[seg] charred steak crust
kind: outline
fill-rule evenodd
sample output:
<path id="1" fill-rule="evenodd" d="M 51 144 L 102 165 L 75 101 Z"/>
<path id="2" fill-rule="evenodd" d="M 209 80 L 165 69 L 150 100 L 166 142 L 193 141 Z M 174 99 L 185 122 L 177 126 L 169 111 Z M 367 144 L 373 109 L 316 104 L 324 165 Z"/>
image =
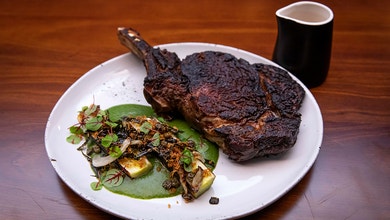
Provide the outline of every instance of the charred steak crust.
<path id="1" fill-rule="evenodd" d="M 303 89 L 298 83 L 294 81 L 286 71 L 271 65 L 261 64 L 252 64 L 258 72 L 261 86 L 265 94 L 267 102 L 266 111 L 258 118 L 254 125 L 250 126 L 235 126 L 237 125 L 223 126 L 215 130 L 220 134 L 224 136 L 229 147 L 222 148 L 227 155 L 232 159 L 238 161 L 243 161 L 256 157 L 279 154 L 284 152 L 293 147 L 297 139 L 299 128 L 301 121 L 301 116 L 298 111 L 302 103 L 305 93 Z"/>
<path id="2" fill-rule="evenodd" d="M 285 71 L 275 66 L 257 63 L 253 64 L 227 53 L 212 51 L 208 51 L 191 54 L 181 61 L 175 53 L 151 47 L 140 37 L 138 33 L 130 29 L 119 29 L 118 35 L 121 42 L 144 61 L 147 74 L 144 81 L 144 93 L 146 100 L 150 103 L 157 114 L 167 117 L 175 117 L 179 113 L 196 129 L 202 133 L 207 139 L 216 143 L 229 158 L 235 161 L 243 161 L 262 156 L 282 153 L 293 147 L 296 141 L 301 121 L 299 110 L 305 95 L 304 89 Z"/>
<path id="3" fill-rule="evenodd" d="M 187 79 L 182 76 L 180 67 L 181 61 L 175 53 L 172 53 L 166 50 L 151 48 L 144 59 L 144 64 L 148 73 L 144 80 L 144 95 L 149 104 L 150 103 L 157 114 L 166 116 L 167 118 L 171 115 L 175 115 L 182 96 L 187 93 L 186 84 L 187 86 Z"/>
<path id="4" fill-rule="evenodd" d="M 236 58 L 232 55 L 225 53 L 210 51 L 200 53 L 196 53 L 188 56 L 182 61 L 181 68 L 183 75 L 189 80 L 188 87 L 191 101 L 193 107 L 197 108 L 197 112 L 202 113 L 201 117 L 217 117 L 223 120 L 227 120 L 231 123 L 244 122 L 243 120 L 255 120 L 263 114 L 266 109 L 266 102 L 265 95 L 261 87 L 259 78 L 256 69 L 244 60 Z"/>
<path id="5" fill-rule="evenodd" d="M 164 106 L 160 100 L 156 108 L 160 114 L 173 117 L 178 111 L 198 130 L 204 134 L 206 138 L 217 143 L 229 158 L 236 161 L 244 161 L 256 157 L 281 153 L 289 149 L 295 144 L 301 120 L 298 112 L 305 93 L 301 86 L 292 79 L 286 71 L 270 65 L 260 64 L 249 64 L 246 60 L 238 59 L 230 54 L 212 51 L 191 54 L 181 61 L 179 68 L 177 64 L 177 60 L 170 65 L 161 65 L 161 52 L 166 55 L 170 52 L 153 49 L 153 55 L 154 62 L 160 69 L 145 77 L 145 88 L 152 91 L 152 100 L 164 98 Z M 163 64 L 167 62 L 163 59 Z"/>
<path id="6" fill-rule="evenodd" d="M 278 112 L 284 116 L 289 116 L 297 113 L 300 108 L 305 95 L 304 89 L 295 81 L 291 77 L 287 72 L 275 66 L 263 64 L 253 64 L 257 70 L 258 70 L 263 81 L 264 90 L 269 94 L 273 105 Z"/>
<path id="7" fill-rule="evenodd" d="M 212 51 L 207 51 L 187 56 L 182 62 L 181 67 L 183 75 L 188 78 L 188 86 L 191 102 L 190 109 L 184 110 L 187 114 L 187 119 L 199 130 L 205 133 L 206 138 L 215 141 L 232 160 L 242 161 L 261 156 L 281 153 L 289 149 L 295 144 L 301 120 L 298 112 L 305 94 L 303 88 L 291 78 L 287 72 L 274 66 L 262 64 L 250 64 L 246 61 L 225 53 Z"/>

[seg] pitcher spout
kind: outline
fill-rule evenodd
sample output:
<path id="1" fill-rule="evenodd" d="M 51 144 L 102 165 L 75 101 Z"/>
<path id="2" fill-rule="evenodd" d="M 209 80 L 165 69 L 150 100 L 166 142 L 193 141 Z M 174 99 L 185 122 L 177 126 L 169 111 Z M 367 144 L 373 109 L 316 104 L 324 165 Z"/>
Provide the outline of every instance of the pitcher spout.
<path id="1" fill-rule="evenodd" d="M 331 9 L 324 5 L 316 2 L 306 1 L 302 1 L 291 4 L 276 11 L 276 15 L 278 18 L 282 18 L 306 25 L 321 25 L 326 24 L 333 20 L 333 13 Z"/>

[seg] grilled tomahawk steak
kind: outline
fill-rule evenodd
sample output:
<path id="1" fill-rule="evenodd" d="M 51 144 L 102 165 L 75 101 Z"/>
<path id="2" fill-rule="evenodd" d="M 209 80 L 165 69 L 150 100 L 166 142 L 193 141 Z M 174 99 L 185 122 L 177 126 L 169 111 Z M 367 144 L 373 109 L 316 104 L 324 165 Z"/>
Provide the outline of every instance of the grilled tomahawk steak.
<path id="1" fill-rule="evenodd" d="M 121 43 L 143 60 L 147 74 L 144 80 L 144 96 L 157 114 L 167 117 L 174 117 L 179 114 L 209 140 L 216 143 L 229 158 L 235 161 L 244 161 L 255 157 L 278 154 L 286 151 L 295 145 L 302 116 L 298 111 L 305 95 L 303 88 L 289 76 L 287 72 L 274 66 L 259 63 L 251 64 L 243 59 L 238 59 L 231 54 L 213 51 L 208 51 L 191 54 L 182 60 L 174 53 L 163 49 L 151 47 L 140 35 L 137 31 L 129 28 L 118 28 L 118 36 Z"/>

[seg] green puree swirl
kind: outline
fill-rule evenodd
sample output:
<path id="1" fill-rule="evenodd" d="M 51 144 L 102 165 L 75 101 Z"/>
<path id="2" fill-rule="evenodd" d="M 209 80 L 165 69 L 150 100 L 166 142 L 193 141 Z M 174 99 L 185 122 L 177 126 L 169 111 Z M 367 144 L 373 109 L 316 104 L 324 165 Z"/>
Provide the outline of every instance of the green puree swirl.
<path id="1" fill-rule="evenodd" d="M 153 170 L 141 177 L 134 179 L 132 179 L 126 176 L 122 184 L 118 186 L 110 187 L 104 187 L 109 191 L 135 198 L 144 199 L 161 198 L 175 196 L 183 193 L 181 188 L 173 192 L 168 191 L 163 188 L 162 184 L 169 176 L 169 172 L 157 158 L 149 156 L 148 158 L 153 165 Z M 178 119 L 170 121 L 165 121 L 157 116 L 154 112 L 151 107 L 142 105 L 132 104 L 126 104 L 114 106 L 108 109 L 109 117 L 111 121 L 118 121 L 123 117 L 131 115 L 132 116 L 139 116 L 144 115 L 148 117 L 156 117 L 160 120 L 168 124 L 177 128 L 181 131 L 178 136 L 182 140 L 186 140 L 190 139 L 196 143 L 197 149 L 203 156 L 207 160 L 213 161 L 213 164 L 217 164 L 219 153 L 217 146 L 201 137 L 201 135 L 190 127 L 184 120 Z M 211 167 L 212 171 L 215 167 Z"/>

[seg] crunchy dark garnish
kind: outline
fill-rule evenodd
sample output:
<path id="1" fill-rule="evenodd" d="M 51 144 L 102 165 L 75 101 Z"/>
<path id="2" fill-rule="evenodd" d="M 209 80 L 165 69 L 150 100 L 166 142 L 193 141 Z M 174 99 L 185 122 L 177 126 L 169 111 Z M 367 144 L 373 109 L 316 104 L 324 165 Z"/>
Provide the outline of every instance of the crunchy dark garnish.
<path id="1" fill-rule="evenodd" d="M 106 183 L 101 180 L 107 180 L 111 183 L 114 179 L 122 182 L 121 174 L 125 174 L 132 178 L 137 178 L 145 174 L 150 171 L 153 165 L 147 159 L 146 155 L 152 155 L 158 158 L 166 167 L 170 172 L 170 178 L 163 182 L 163 187 L 168 190 L 174 190 L 181 186 L 183 189 L 183 198 L 187 201 L 191 201 L 199 196 L 211 186 L 215 176 L 205 164 L 206 160 L 203 157 L 196 149 L 194 142 L 190 140 L 182 141 L 177 137 L 178 129 L 160 121 L 156 118 L 141 116 L 128 116 L 114 122 L 109 120 L 108 112 L 101 110 L 100 106 L 92 104 L 91 106 L 83 108 L 79 113 L 78 118 L 79 124 L 70 128 L 71 134 L 68 138 L 68 142 L 75 144 L 79 143 L 83 138 L 85 141 L 79 148 L 87 158 L 96 174 L 99 181 L 92 184 L 93 190 L 98 190 Z M 106 173 L 110 174 L 109 179 Z"/>
<path id="2" fill-rule="evenodd" d="M 214 205 L 219 204 L 219 198 L 217 197 L 211 197 L 209 201 L 210 204 Z"/>

